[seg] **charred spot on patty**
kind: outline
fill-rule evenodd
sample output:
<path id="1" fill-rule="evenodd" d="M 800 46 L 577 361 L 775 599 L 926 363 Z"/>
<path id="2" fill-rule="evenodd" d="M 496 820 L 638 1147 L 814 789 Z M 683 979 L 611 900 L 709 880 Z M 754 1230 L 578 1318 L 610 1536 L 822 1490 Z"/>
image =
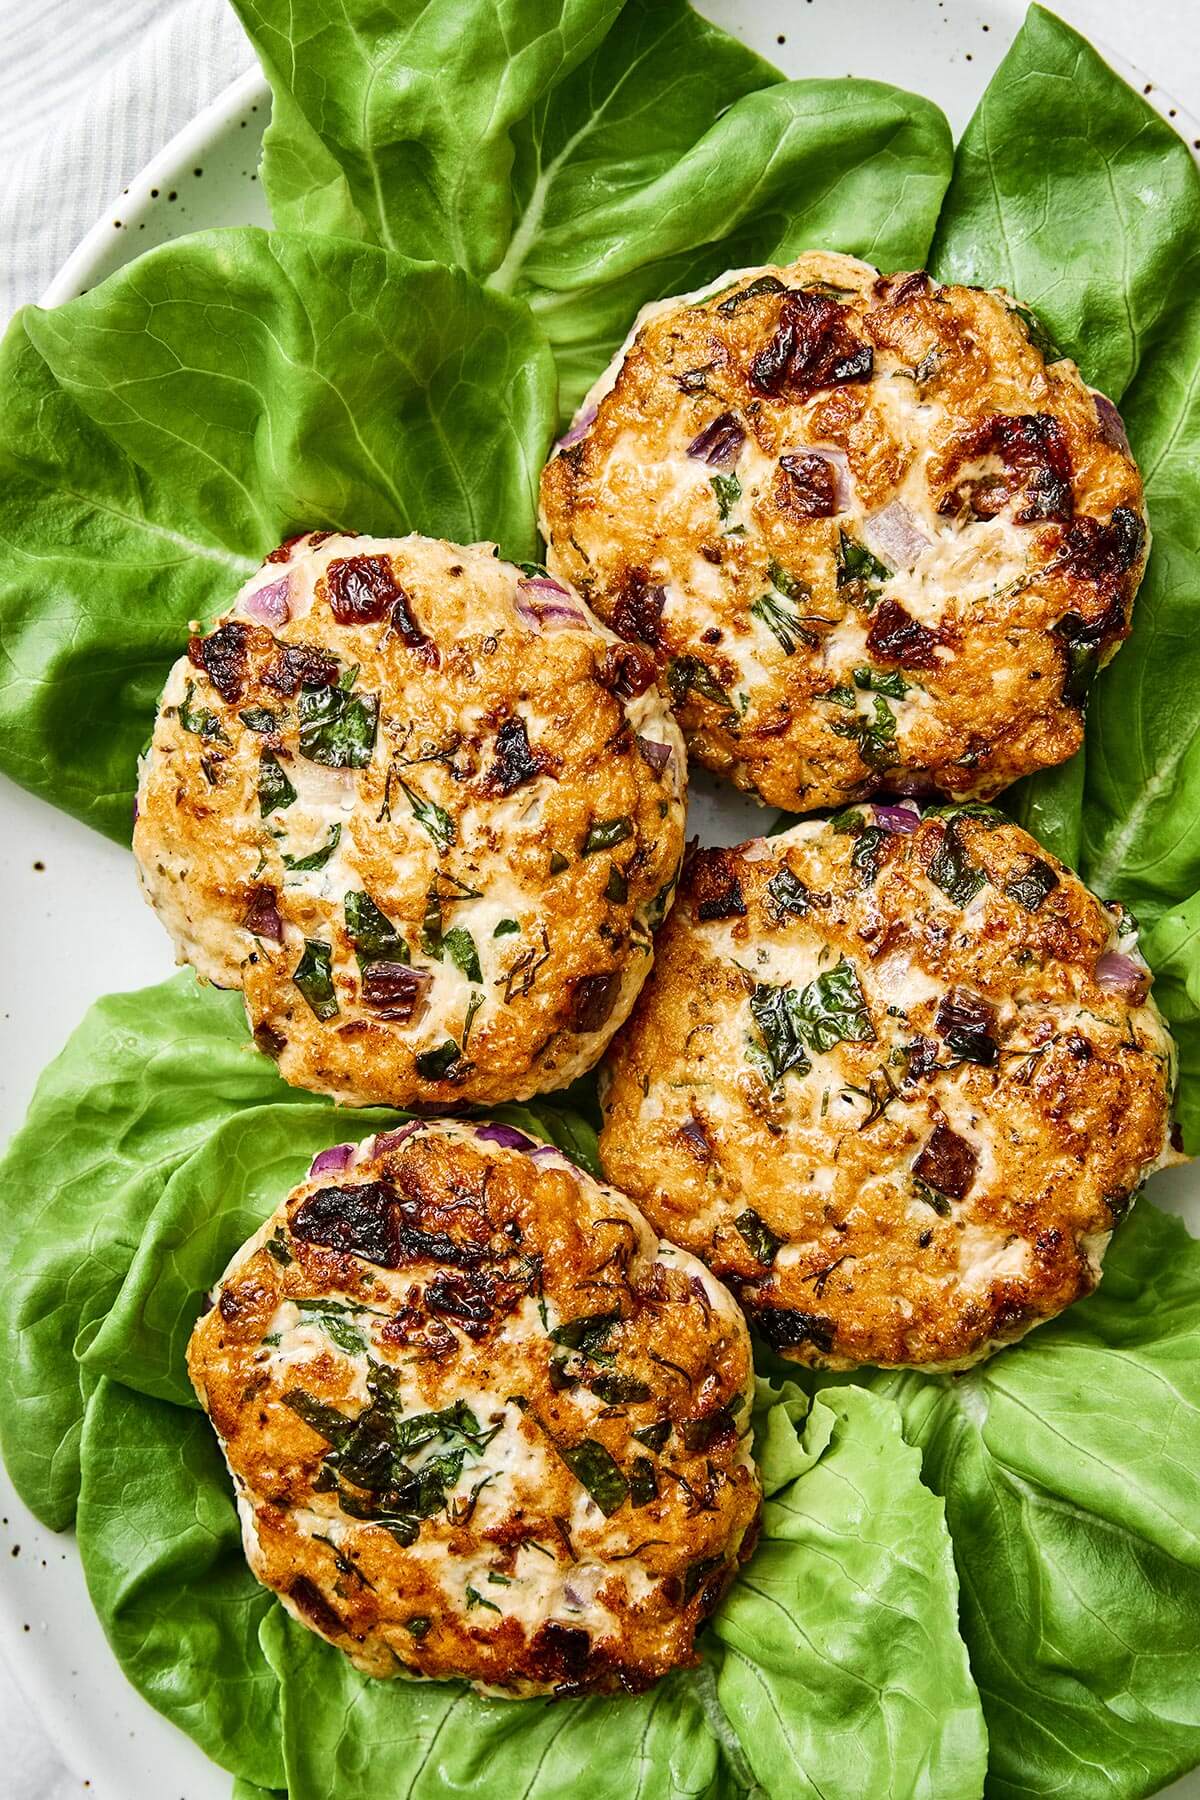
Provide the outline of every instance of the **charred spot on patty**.
<path id="1" fill-rule="evenodd" d="M 276 656 L 263 671 L 261 679 L 268 688 L 286 698 L 293 698 L 302 686 L 311 687 L 333 686 L 338 682 L 339 666 L 336 656 L 321 646 L 309 644 L 287 644 L 279 646 Z"/>
<path id="2" fill-rule="evenodd" d="M 514 715 L 504 720 L 497 732 L 495 742 L 496 759 L 484 779 L 485 791 L 498 795 L 506 795 L 533 780 L 551 767 L 551 759 L 531 748 L 524 720 Z"/>
<path id="3" fill-rule="evenodd" d="M 687 876 L 688 893 L 695 904 L 697 917 L 702 921 L 712 921 L 745 916 L 746 907 L 736 862 L 727 852 L 719 849 L 699 851 L 689 864 Z"/>

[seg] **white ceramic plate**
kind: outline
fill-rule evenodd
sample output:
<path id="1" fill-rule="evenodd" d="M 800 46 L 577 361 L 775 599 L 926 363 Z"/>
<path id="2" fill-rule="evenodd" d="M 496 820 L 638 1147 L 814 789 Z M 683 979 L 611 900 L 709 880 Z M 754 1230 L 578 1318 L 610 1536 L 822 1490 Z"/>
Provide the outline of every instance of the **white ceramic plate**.
<path id="1" fill-rule="evenodd" d="M 138 896 L 129 853 L 0 778 L 0 826 L 7 856 L 0 878 L 0 916 L 22 919 L 20 960 L 5 973 L 5 1009 L 0 1019 L 0 1141 L 19 1124 L 37 1075 L 100 994 L 157 982 L 174 966 L 166 937 Z M 231 1780 L 128 1687 L 107 1647 L 88 1598 L 73 1538 L 45 1532 L 18 1501 L 0 1467 L 0 1548 L 7 1577 L 0 1588 L 0 1651 L 91 1800 L 227 1800 Z M 958 135 L 1016 30 L 1024 7 L 1016 0 L 964 5 L 963 0 L 700 0 L 700 9 L 797 77 L 855 75 L 891 80 L 938 101 Z M 96 224 L 43 297 L 48 306 L 73 298 L 146 249 L 196 228 L 269 223 L 255 168 L 271 102 L 257 68 L 231 86 L 160 153 Z M 1060 9 L 1098 42 L 1125 41 L 1149 66 L 1169 68 L 1200 97 L 1200 34 L 1185 22 L 1191 0 L 1161 0 L 1138 14 L 1135 38 L 1121 0 L 1059 0 Z M 695 781 L 690 826 L 708 841 L 732 842 L 761 828 L 762 811 L 717 789 L 702 776 Z M 1185 1170 L 1155 1178 L 1155 1200 L 1185 1214 L 1200 1236 L 1200 1181 Z M 1190 141 L 1200 140 L 1200 122 L 1157 91 L 1153 97 Z M 1109 51 L 1109 60 L 1141 88 L 1147 82 L 1124 58 Z M 1200 1800 L 1200 1774 L 1170 1790 Z"/>

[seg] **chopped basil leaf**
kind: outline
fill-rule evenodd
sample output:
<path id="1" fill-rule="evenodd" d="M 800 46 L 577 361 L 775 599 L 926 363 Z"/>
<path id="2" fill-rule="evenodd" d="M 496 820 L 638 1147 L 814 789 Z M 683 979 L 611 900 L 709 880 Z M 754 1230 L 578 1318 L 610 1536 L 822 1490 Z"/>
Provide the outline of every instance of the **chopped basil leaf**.
<path id="1" fill-rule="evenodd" d="M 270 1255 L 282 1266 L 287 1266 L 295 1260 L 290 1250 L 285 1233 L 280 1226 L 267 1241 L 265 1247 Z"/>
<path id="2" fill-rule="evenodd" d="M 581 856 L 586 856 L 608 849 L 633 836 L 633 823 L 627 815 L 611 819 L 593 822 L 586 835 L 581 850 Z"/>
<path id="3" fill-rule="evenodd" d="M 656 1452 L 661 1452 L 669 1437 L 672 1428 L 670 1419 L 661 1419 L 652 1424 L 634 1431 L 632 1435 L 637 1441 Z"/>
<path id="4" fill-rule="evenodd" d="M 521 927 L 517 920 L 507 918 L 499 921 L 494 929 L 493 938 L 499 938 L 507 935 L 520 934 Z"/>
<path id="5" fill-rule="evenodd" d="M 306 1391 L 296 1388 L 285 1392 L 281 1397 L 282 1403 L 299 1416 L 311 1429 L 335 1446 L 344 1441 L 355 1424 L 355 1420 L 320 1401 Z"/>
<path id="6" fill-rule="evenodd" d="M 811 599 L 811 589 L 808 583 L 790 573 L 776 560 L 772 558 L 768 563 L 767 573 L 769 581 L 777 593 L 791 599 Z"/>
<path id="7" fill-rule="evenodd" d="M 836 584 L 839 590 L 846 590 L 846 596 L 852 604 L 869 612 L 879 598 L 882 584 L 890 579 L 893 571 L 872 554 L 867 547 L 840 528 L 836 555 Z"/>
<path id="8" fill-rule="evenodd" d="M 741 497 L 742 493 L 741 483 L 735 473 L 714 475 L 710 481 L 717 499 L 721 522 L 727 522 L 732 508 Z"/>
<path id="9" fill-rule="evenodd" d="M 260 758 L 258 782 L 258 794 L 261 817 L 266 818 L 272 811 L 286 809 L 294 803 L 297 797 L 296 791 L 274 755 L 264 751 Z"/>
<path id="10" fill-rule="evenodd" d="M 843 957 L 835 967 L 818 975 L 800 992 L 797 1002 L 798 1023 L 805 1040 L 814 1051 L 825 1052 L 841 1041 L 870 1042 L 876 1038 L 857 972 L 853 964 Z"/>
<path id="11" fill-rule="evenodd" d="M 304 953 L 291 978 L 318 1019 L 324 1022 L 337 1014 L 339 1009 L 332 977 L 332 947 L 323 941 L 306 939 Z"/>
<path id="12" fill-rule="evenodd" d="M 277 716 L 267 708 L 253 707 L 240 711 L 238 716 L 247 728 L 257 733 L 267 734 L 275 731 L 278 724 Z"/>
<path id="13" fill-rule="evenodd" d="M 811 1067 L 799 1031 L 795 1013 L 796 992 L 792 987 L 757 984 L 750 999 L 750 1009 L 763 1043 L 757 1047 L 762 1069 L 769 1086 L 775 1086 L 791 1070 L 803 1075 Z"/>
<path id="14" fill-rule="evenodd" d="M 746 286 L 731 292 L 728 298 L 721 300 L 714 310 L 725 316 L 735 313 L 747 300 L 766 293 L 778 293 L 787 291 L 784 284 L 776 277 L 771 275 L 758 276 Z M 710 303 L 715 296 L 708 296 L 708 302 L 700 304 Z"/>
<path id="15" fill-rule="evenodd" d="M 636 1456 L 632 1461 L 629 1477 L 629 1494 L 632 1505 L 636 1508 L 645 1506 L 658 1497 L 658 1486 L 653 1464 L 648 1457 Z"/>
<path id="16" fill-rule="evenodd" d="M 614 1371 L 603 1371 L 582 1381 L 582 1385 L 607 1405 L 618 1406 L 643 1402 L 651 1398 L 651 1389 L 646 1383 L 635 1377 L 624 1375 Z"/>
<path id="17" fill-rule="evenodd" d="M 803 917 L 809 912 L 809 892 L 803 883 L 785 863 L 768 883 L 767 892 L 778 913 Z"/>
<path id="18" fill-rule="evenodd" d="M 918 1177 L 912 1176 L 912 1185 L 916 1198 L 931 1207 L 938 1216 L 950 1217 L 951 1209 L 950 1201 Z"/>
<path id="19" fill-rule="evenodd" d="M 607 1449 L 595 1439 L 586 1438 L 573 1447 L 556 1446 L 560 1456 L 570 1471 L 591 1496 L 606 1517 L 612 1516 L 625 1501 L 629 1490 L 625 1477 Z"/>
<path id="20" fill-rule="evenodd" d="M 419 1641 L 427 1635 L 432 1626 L 432 1621 L 428 1616 L 420 1615 L 414 1615 L 403 1622 L 403 1627 L 412 1636 Z"/>
<path id="21" fill-rule="evenodd" d="M 817 696 L 822 702 L 827 702 L 847 710 L 856 710 L 857 702 L 854 688 L 846 685 L 838 685 Z"/>
<path id="22" fill-rule="evenodd" d="M 610 867 L 609 877 L 605 889 L 605 897 L 615 904 L 621 904 L 628 900 L 628 882 L 623 872 L 615 862 Z"/>
<path id="23" fill-rule="evenodd" d="M 746 1208 L 734 1221 L 735 1227 L 757 1261 L 765 1266 L 771 1265 L 785 1240 L 777 1235 L 753 1208 Z"/>
<path id="24" fill-rule="evenodd" d="M 439 1080 L 446 1076 L 460 1058 L 460 1050 L 458 1044 L 452 1039 L 446 1039 L 438 1048 L 416 1055 L 415 1066 L 418 1074 L 425 1080 Z"/>
<path id="25" fill-rule="evenodd" d="M 863 812 L 858 807 L 847 807 L 832 815 L 828 821 L 831 829 L 838 835 L 857 835 L 865 826 L 866 821 Z"/>
<path id="26" fill-rule="evenodd" d="M 1040 858 L 1030 857 L 1026 866 L 1021 872 L 1010 877 L 1003 889 L 1005 895 L 1030 912 L 1037 912 L 1050 892 L 1058 886 L 1059 878 L 1052 868 Z"/>
<path id="27" fill-rule="evenodd" d="M 549 869 L 551 875 L 556 875 L 566 870 L 569 866 L 569 859 L 558 851 L 553 851 L 550 856 Z"/>
<path id="28" fill-rule="evenodd" d="M 353 665 L 342 672 L 336 685 L 343 693 L 349 693 L 353 688 L 358 675 L 361 665 Z"/>
<path id="29" fill-rule="evenodd" d="M 367 1348 L 367 1343 L 361 1332 L 352 1325 L 335 1305 L 322 1305 L 319 1301 L 301 1300 L 296 1303 L 302 1312 L 312 1313 L 316 1321 L 335 1345 L 351 1355 L 362 1354 Z"/>
<path id="30" fill-rule="evenodd" d="M 482 982 L 482 975 L 479 957 L 473 936 L 465 927 L 454 926 L 441 937 L 441 947 L 450 957 L 453 963 L 473 982 Z"/>
<path id="31" fill-rule="evenodd" d="M 895 718 L 885 698 L 877 694 L 874 701 L 874 717 L 870 719 L 860 714 L 852 721 L 835 721 L 831 728 L 836 735 L 856 741 L 862 761 L 874 771 L 882 771 L 894 766 L 898 760 Z"/>
<path id="32" fill-rule="evenodd" d="M 726 706 L 731 704 L 729 695 L 716 679 L 708 665 L 694 656 L 673 657 L 668 664 L 667 675 L 669 693 L 673 704 L 679 706 L 685 702 L 689 693 L 693 691 L 705 698 Z"/>
<path id="33" fill-rule="evenodd" d="M 983 869 L 971 860 L 959 839 L 953 819 L 946 827 L 941 843 L 928 868 L 929 877 L 956 906 L 965 907 L 970 901 L 987 883 L 987 877 Z"/>
<path id="34" fill-rule="evenodd" d="M 899 671 L 881 671 L 865 665 L 854 668 L 853 679 L 856 687 L 861 690 L 884 694 L 895 699 L 903 699 L 909 691 L 910 687 Z"/>
<path id="35" fill-rule="evenodd" d="M 614 1311 L 602 1314 L 583 1316 L 563 1323 L 550 1332 L 551 1341 L 568 1349 L 577 1350 L 586 1357 L 601 1347 L 614 1326 L 618 1324 L 621 1316 L 619 1312 Z"/>
<path id="36" fill-rule="evenodd" d="M 851 855 L 851 865 L 863 876 L 865 885 L 870 886 L 877 877 L 884 852 L 889 841 L 889 832 L 877 826 L 866 826 L 857 834 Z"/>
<path id="37" fill-rule="evenodd" d="M 298 704 L 300 754 L 308 760 L 333 768 L 366 768 L 371 761 L 378 727 L 379 701 L 376 695 L 350 696 L 339 687 L 306 687 L 301 688 Z"/>
<path id="38" fill-rule="evenodd" d="M 361 890 L 348 892 L 344 898 L 344 912 L 346 929 L 356 953 L 360 969 L 375 961 L 409 964 L 411 959 L 407 942 L 366 892 Z"/>
<path id="39" fill-rule="evenodd" d="M 296 859 L 286 854 L 281 855 L 285 868 L 296 872 L 315 871 L 323 868 L 328 861 L 339 843 L 342 827 L 340 823 L 334 823 L 324 845 L 317 850 L 301 858 Z"/>
<path id="40" fill-rule="evenodd" d="M 683 1597 L 685 1604 L 693 1599 L 707 1580 L 723 1563 L 723 1558 L 718 1555 L 689 1564 L 685 1572 L 683 1587 Z"/>
<path id="41" fill-rule="evenodd" d="M 476 1606 L 481 1606 L 499 1614 L 501 1613 L 501 1608 L 481 1595 L 473 1586 L 468 1584 L 465 1590 L 468 1610 Z"/>
<path id="42" fill-rule="evenodd" d="M 217 716 L 209 709 L 202 707 L 193 708 L 191 704 L 196 685 L 189 680 L 186 685 L 185 698 L 178 706 L 178 715 L 181 726 L 185 732 L 200 736 L 210 742 L 218 742 L 228 745 L 229 741 Z"/>
<path id="43" fill-rule="evenodd" d="M 400 783 L 416 819 L 443 853 L 456 841 L 457 835 L 455 822 L 445 810 L 420 794 L 401 778 Z"/>

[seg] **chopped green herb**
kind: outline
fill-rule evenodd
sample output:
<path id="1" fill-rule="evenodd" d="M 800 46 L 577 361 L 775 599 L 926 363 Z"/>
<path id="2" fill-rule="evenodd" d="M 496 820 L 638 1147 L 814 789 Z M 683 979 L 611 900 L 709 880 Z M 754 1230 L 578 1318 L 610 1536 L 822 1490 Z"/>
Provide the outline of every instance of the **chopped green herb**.
<path id="1" fill-rule="evenodd" d="M 1052 868 L 1040 858 L 1030 857 L 1026 866 L 1021 872 L 1010 877 L 1003 889 L 1005 895 L 1030 912 L 1037 912 L 1050 892 L 1059 885 L 1059 878 Z"/>
<path id="2" fill-rule="evenodd" d="M 792 656 L 799 642 L 814 647 L 819 641 L 817 634 L 807 630 L 801 615 L 776 594 L 768 592 L 752 603 L 750 610 L 752 615 L 760 620 L 777 639 L 785 655 Z"/>
<path id="3" fill-rule="evenodd" d="M 511 1585 L 511 1578 L 497 1571 L 489 1570 L 487 1577 L 489 1584 L 500 1585 L 506 1586 Z"/>
<path id="4" fill-rule="evenodd" d="M 811 589 L 808 583 L 786 570 L 777 560 L 772 558 L 768 563 L 767 573 L 769 580 L 775 591 L 786 598 L 808 600 L 811 596 Z"/>
<path id="5" fill-rule="evenodd" d="M 766 1223 L 754 1208 L 746 1208 L 734 1221 L 735 1227 L 748 1246 L 752 1254 L 758 1262 L 768 1267 L 773 1263 L 778 1252 L 785 1240 L 777 1235 Z"/>
<path id="6" fill-rule="evenodd" d="M 267 734 L 276 731 L 278 723 L 277 716 L 267 708 L 254 707 L 241 710 L 238 716 L 247 728 L 257 733 Z"/>
<path id="7" fill-rule="evenodd" d="M 958 837 L 955 820 L 951 819 L 946 826 L 941 843 L 928 868 L 929 877 L 955 905 L 962 908 L 987 884 L 987 877 L 983 869 L 972 861 Z"/>
<path id="8" fill-rule="evenodd" d="M 456 841 L 457 835 L 455 822 L 445 810 L 420 794 L 401 778 L 399 783 L 418 822 L 435 843 L 440 851 L 444 852 Z"/>
<path id="9" fill-rule="evenodd" d="M 586 1357 L 602 1347 L 609 1333 L 620 1321 L 621 1316 L 618 1310 L 606 1313 L 584 1316 L 565 1322 L 550 1331 L 551 1341 L 568 1349 L 577 1350 Z"/>
<path id="10" fill-rule="evenodd" d="M 266 1243 L 265 1247 L 272 1258 L 283 1266 L 287 1266 L 295 1260 L 288 1244 L 286 1235 L 282 1227 L 278 1227 Z"/>
<path id="11" fill-rule="evenodd" d="M 951 1214 L 951 1205 L 949 1200 L 918 1177 L 912 1176 L 912 1185 L 916 1198 L 931 1207 L 938 1216 L 947 1217 Z"/>
<path id="12" fill-rule="evenodd" d="M 265 751 L 260 758 L 258 782 L 258 794 L 261 817 L 266 818 L 272 811 L 286 809 L 294 803 L 297 797 L 296 791 L 274 755 Z"/>
<path id="13" fill-rule="evenodd" d="M 349 693 L 353 688 L 358 675 L 361 665 L 353 665 L 342 672 L 337 683 L 338 688 L 345 693 Z"/>
<path id="14" fill-rule="evenodd" d="M 628 900 L 628 882 L 624 874 L 617 864 L 613 863 L 610 867 L 609 877 L 605 890 L 605 897 L 615 904 L 621 904 Z"/>
<path id="15" fill-rule="evenodd" d="M 798 1023 L 805 1040 L 814 1051 L 825 1052 L 841 1041 L 870 1042 L 876 1038 L 857 972 L 853 964 L 843 957 L 835 967 L 818 975 L 799 994 L 797 1002 Z"/>
<path id="16" fill-rule="evenodd" d="M 857 741 L 860 757 L 868 767 L 878 772 L 893 767 L 898 760 L 895 717 L 883 695 L 875 695 L 873 719 L 859 713 L 853 721 L 835 721 L 832 726 L 834 734 Z"/>
<path id="17" fill-rule="evenodd" d="M 1047 363 L 1053 363 L 1064 359 L 1064 352 L 1060 350 L 1040 318 L 1027 306 L 1008 299 L 1008 307 L 1021 321 L 1031 344 L 1043 357 Z"/>
<path id="18" fill-rule="evenodd" d="M 570 1471 L 591 1496 L 606 1517 L 612 1516 L 626 1500 L 629 1490 L 625 1477 L 607 1449 L 595 1439 L 586 1438 L 573 1447 L 556 1446 L 558 1453 Z"/>
<path id="19" fill-rule="evenodd" d="M 781 915 L 788 913 L 801 918 L 808 913 L 810 905 L 809 893 L 803 882 L 794 874 L 788 865 L 784 864 L 767 884 L 767 891 L 775 909 Z"/>
<path id="20" fill-rule="evenodd" d="M 292 977 L 294 983 L 317 1018 L 324 1022 L 338 1013 L 339 1009 L 332 977 L 332 947 L 323 941 L 306 939 L 303 955 Z"/>
<path id="21" fill-rule="evenodd" d="M 685 1603 L 690 1602 L 700 1590 L 707 1580 L 723 1564 L 723 1558 L 719 1555 L 690 1563 L 685 1572 L 683 1586 L 683 1598 Z"/>
<path id="22" fill-rule="evenodd" d="M 371 761 L 378 727 L 379 701 L 377 695 L 348 696 L 340 687 L 303 687 L 298 701 L 299 753 L 308 760 L 333 768 L 366 768 Z"/>
<path id="23" fill-rule="evenodd" d="M 811 1066 L 799 1031 L 795 1012 L 796 992 L 792 987 L 757 984 L 750 1000 L 751 1012 L 760 1035 L 761 1044 L 754 1046 L 758 1053 L 756 1061 L 768 1084 L 774 1087 L 789 1070 L 804 1075 Z"/>
<path id="24" fill-rule="evenodd" d="M 866 821 L 863 812 L 858 807 L 847 807 L 832 815 L 829 820 L 830 828 L 838 835 L 856 835 L 865 827 Z"/>
<path id="25" fill-rule="evenodd" d="M 311 1312 L 316 1321 L 335 1345 L 351 1355 L 362 1354 L 367 1348 L 367 1343 L 361 1332 L 357 1329 L 333 1306 L 324 1306 L 318 1302 L 310 1300 L 301 1300 L 296 1303 L 302 1312 Z"/>
<path id="26" fill-rule="evenodd" d="M 415 1062 L 417 1073 L 425 1080 L 438 1080 L 444 1078 L 459 1060 L 461 1054 L 459 1046 L 454 1040 L 447 1038 L 438 1048 L 416 1055 Z"/>
<path id="27" fill-rule="evenodd" d="M 316 871 L 324 867 L 332 855 L 340 840 L 342 827 L 340 823 L 333 823 L 325 844 L 315 851 L 301 858 L 293 858 L 286 854 L 281 855 L 285 868 L 297 872 Z"/>
<path id="28" fill-rule="evenodd" d="M 838 685 L 817 696 L 822 702 L 826 702 L 847 710 L 855 710 L 857 706 L 856 694 L 854 688 L 846 685 Z"/>
<path id="29" fill-rule="evenodd" d="M 742 495 L 742 487 L 736 473 L 714 475 L 710 481 L 717 499 L 721 521 L 726 523 L 732 509 Z"/>
<path id="30" fill-rule="evenodd" d="M 432 1626 L 432 1621 L 428 1616 L 420 1615 L 414 1615 L 403 1622 L 403 1627 L 412 1636 L 419 1641 L 427 1635 Z"/>
<path id="31" fill-rule="evenodd" d="M 672 1428 L 670 1419 L 661 1419 L 652 1424 L 634 1431 L 632 1435 L 636 1440 L 657 1453 L 663 1450 Z"/>
<path id="32" fill-rule="evenodd" d="M 476 990 L 471 995 L 465 1016 L 462 1031 L 462 1049 L 465 1054 L 470 1038 L 471 1032 L 476 1015 L 483 1006 L 485 997 L 481 990 Z"/>
<path id="33" fill-rule="evenodd" d="M 673 657 L 668 664 L 667 679 L 672 704 L 679 706 L 685 702 L 689 693 L 693 691 L 705 698 L 728 707 L 731 703 L 729 695 L 716 679 L 708 665 L 694 656 Z"/>
<path id="34" fill-rule="evenodd" d="M 305 1424 L 331 1444 L 336 1446 L 344 1441 L 357 1421 L 320 1401 L 303 1389 L 290 1389 L 281 1396 L 282 1403 L 299 1416 Z"/>
<path id="35" fill-rule="evenodd" d="M 706 1451 L 717 1437 L 727 1434 L 733 1427 L 733 1416 L 737 1409 L 735 1405 L 729 1404 L 701 1417 L 683 1421 L 680 1432 L 684 1447 L 689 1452 L 696 1453 Z"/>
<path id="36" fill-rule="evenodd" d="M 493 938 L 498 938 L 509 935 L 519 934 L 521 930 L 520 924 L 515 919 L 507 918 L 499 921 L 494 929 Z"/>
<path id="37" fill-rule="evenodd" d="M 649 1504 L 658 1497 L 658 1486 L 654 1466 L 648 1457 L 637 1456 L 632 1459 L 628 1480 L 630 1501 L 636 1509 Z"/>
<path id="38" fill-rule="evenodd" d="M 476 1606 L 481 1606 L 498 1614 L 502 1613 L 501 1608 L 481 1595 L 473 1586 L 467 1585 L 465 1591 L 467 1602 L 467 1611 Z"/>
<path id="39" fill-rule="evenodd" d="M 553 851 L 550 856 L 549 869 L 551 875 L 556 875 L 566 870 L 569 866 L 569 858 L 557 851 Z"/>
<path id="40" fill-rule="evenodd" d="M 473 982 L 482 982 L 482 973 L 478 953 L 473 936 L 465 927 L 455 926 L 443 934 L 440 945 L 449 955 L 453 963 Z"/>
<path id="41" fill-rule="evenodd" d="M 872 554 L 867 547 L 840 528 L 836 553 L 836 584 L 839 590 L 844 590 L 851 604 L 869 612 L 881 594 L 881 585 L 891 578 L 893 571 Z"/>
<path id="42" fill-rule="evenodd" d="M 746 301 L 765 293 L 777 293 L 786 291 L 785 286 L 777 277 L 770 275 L 758 276 L 746 286 L 730 292 L 729 297 L 720 301 L 715 310 L 725 316 L 735 313 Z M 701 305 L 709 304 L 717 297 L 711 294 Z"/>
<path id="43" fill-rule="evenodd" d="M 604 1371 L 583 1381 L 582 1385 L 607 1405 L 618 1406 L 643 1402 L 651 1398 L 651 1389 L 647 1384 L 635 1377 L 623 1375 L 618 1372 Z"/>
<path id="44" fill-rule="evenodd" d="M 364 969 L 372 962 L 383 961 L 406 964 L 410 963 L 410 952 L 407 942 L 366 892 L 361 890 L 348 892 L 344 898 L 344 914 L 347 933 L 354 947 L 360 968 Z"/>
<path id="45" fill-rule="evenodd" d="M 865 665 L 854 668 L 853 679 L 856 687 L 861 690 L 881 693 L 898 700 L 904 698 L 910 690 L 910 685 L 903 677 L 899 671 L 881 671 Z"/>
<path id="46" fill-rule="evenodd" d="M 886 830 L 876 826 L 867 826 L 857 834 L 851 855 L 851 866 L 863 876 L 864 885 L 870 886 L 877 877 L 890 836 Z"/>
<path id="47" fill-rule="evenodd" d="M 178 717 L 184 731 L 201 737 L 210 742 L 222 743 L 228 745 L 229 741 L 217 716 L 209 709 L 202 707 L 193 708 L 191 704 L 196 685 L 189 680 L 186 685 L 185 698 L 178 706 Z"/>
<path id="48" fill-rule="evenodd" d="M 587 856 L 608 849 L 633 836 L 633 823 L 627 815 L 593 823 L 586 834 L 581 851 L 581 856 Z"/>

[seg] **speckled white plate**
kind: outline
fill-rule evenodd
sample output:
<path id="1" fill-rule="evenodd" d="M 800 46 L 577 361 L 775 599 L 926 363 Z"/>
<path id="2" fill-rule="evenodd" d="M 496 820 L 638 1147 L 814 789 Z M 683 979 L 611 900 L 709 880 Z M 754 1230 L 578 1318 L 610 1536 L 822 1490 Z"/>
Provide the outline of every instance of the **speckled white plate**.
<path id="1" fill-rule="evenodd" d="M 139 897 L 129 853 L 0 778 L 0 830 L 7 854 L 0 875 L 0 916 L 21 919 L 20 958 L 9 957 L 0 1021 L 0 1142 L 19 1124 L 37 1076 L 97 996 L 158 981 L 173 968 L 167 938 Z M 0 1467 L 0 1650 L 91 1800 L 227 1800 L 231 1781 L 125 1684 L 89 1602 L 72 1536 L 48 1533 L 23 1509 Z M 1015 32 L 1025 9 L 1018 0 L 699 0 L 702 10 L 795 76 L 856 75 L 890 80 L 937 100 L 958 135 Z M 70 299 L 147 249 L 193 229 L 269 222 L 255 171 L 271 101 L 255 68 L 212 103 L 149 164 L 81 243 L 44 296 L 47 306 Z M 1058 9 L 1101 45 L 1124 44 L 1145 67 L 1167 69 L 1200 106 L 1200 43 L 1191 0 L 1155 0 L 1152 8 L 1128 9 L 1122 0 L 1058 0 Z M 761 828 L 762 812 L 701 778 L 695 782 L 690 825 L 708 841 L 734 841 Z M 1200 1236 L 1200 1179 L 1184 1170 L 1155 1178 L 1155 1199 L 1183 1213 Z M 1106 49 L 1110 61 L 1155 100 L 1192 143 L 1200 142 L 1200 121 L 1151 86 L 1124 57 Z M 1169 1790 L 1178 1799 L 1200 1800 L 1200 1774 Z M 0 1773 L 0 1794 L 12 1791 Z"/>

